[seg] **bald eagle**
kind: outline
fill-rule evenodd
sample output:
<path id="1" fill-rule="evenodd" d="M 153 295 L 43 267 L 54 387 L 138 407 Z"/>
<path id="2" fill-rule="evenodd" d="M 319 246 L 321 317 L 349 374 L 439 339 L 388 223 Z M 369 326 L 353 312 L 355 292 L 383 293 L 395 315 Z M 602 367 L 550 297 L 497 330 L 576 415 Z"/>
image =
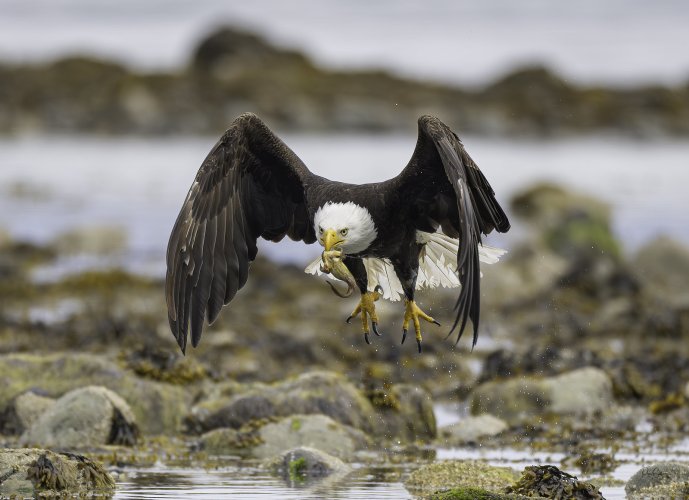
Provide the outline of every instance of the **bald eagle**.
<path id="1" fill-rule="evenodd" d="M 378 333 L 374 302 L 381 296 L 394 299 L 401 294 L 405 301 L 402 342 L 412 321 L 418 346 L 421 353 L 420 319 L 440 325 L 416 305 L 414 297 L 417 286 L 461 286 L 455 306 L 456 316 L 448 336 L 458 327 L 457 343 L 470 319 L 473 325 L 473 345 L 477 342 L 480 306 L 480 260 L 493 261 L 499 253 L 484 249 L 481 234 L 509 231 L 510 224 L 491 187 L 454 132 L 437 118 L 423 115 L 418 121 L 418 140 L 411 159 L 398 176 L 383 182 L 357 185 L 328 180 L 309 171 L 302 161 L 255 114 L 247 113 L 237 117 L 204 160 L 187 195 L 170 237 L 167 252 L 166 297 L 170 327 L 181 350 L 185 353 L 189 329 L 193 347 L 199 344 L 205 319 L 210 325 L 247 281 L 250 265 L 257 255 L 257 238 L 278 242 L 285 236 L 310 244 L 318 241 L 326 252 L 337 250 L 362 295 L 352 317 L 360 313 L 365 339 L 369 344 L 368 318 L 374 333 Z M 312 264 L 306 271 L 316 272 Z"/>

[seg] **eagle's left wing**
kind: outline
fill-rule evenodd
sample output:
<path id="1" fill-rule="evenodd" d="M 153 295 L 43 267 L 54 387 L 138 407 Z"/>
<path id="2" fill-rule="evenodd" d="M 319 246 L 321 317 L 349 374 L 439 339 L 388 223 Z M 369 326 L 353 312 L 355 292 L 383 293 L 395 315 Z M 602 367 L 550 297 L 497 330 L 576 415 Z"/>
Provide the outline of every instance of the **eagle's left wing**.
<path id="1" fill-rule="evenodd" d="M 403 193 L 406 202 L 411 203 L 411 220 L 418 230 L 432 232 L 439 228 L 448 236 L 460 239 L 457 254 L 457 270 L 462 287 L 456 302 L 456 318 L 450 333 L 459 325 L 458 341 L 469 318 L 473 325 L 473 346 L 477 342 L 480 307 L 480 290 L 479 245 L 482 241 L 482 234 L 488 234 L 494 229 L 500 232 L 509 231 L 510 224 L 505 213 L 495 198 L 494 192 L 487 180 L 466 151 L 456 134 L 436 117 L 423 116 L 418 120 L 419 134 L 415 150 L 407 166 L 399 176 L 394 179 L 396 189 Z"/>

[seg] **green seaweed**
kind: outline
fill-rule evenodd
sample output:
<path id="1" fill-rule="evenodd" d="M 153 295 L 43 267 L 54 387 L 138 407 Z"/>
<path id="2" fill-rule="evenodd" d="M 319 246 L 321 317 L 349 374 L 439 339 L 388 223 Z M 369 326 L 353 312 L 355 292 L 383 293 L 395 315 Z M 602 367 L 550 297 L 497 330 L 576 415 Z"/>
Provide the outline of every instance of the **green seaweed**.
<path id="1" fill-rule="evenodd" d="M 297 482 L 304 481 L 305 477 L 305 470 L 307 466 L 305 457 L 300 457 L 300 458 L 293 460 L 289 462 L 289 476 L 292 481 Z"/>

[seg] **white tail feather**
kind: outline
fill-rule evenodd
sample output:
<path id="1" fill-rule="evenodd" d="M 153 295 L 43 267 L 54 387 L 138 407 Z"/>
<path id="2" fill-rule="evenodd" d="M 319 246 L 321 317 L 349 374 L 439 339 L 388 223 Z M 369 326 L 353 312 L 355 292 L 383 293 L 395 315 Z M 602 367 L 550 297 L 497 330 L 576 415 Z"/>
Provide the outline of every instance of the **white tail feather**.
<path id="1" fill-rule="evenodd" d="M 460 287 L 456 263 L 459 241 L 439 232 L 431 233 L 417 231 L 416 242 L 424 244 L 419 257 L 419 270 L 415 289 L 435 288 L 439 286 L 447 288 Z M 383 290 L 383 298 L 393 301 L 401 300 L 404 296 L 403 288 L 389 259 L 385 258 L 362 258 L 367 273 L 369 290 L 373 291 L 378 284 Z M 492 264 L 498 262 L 500 257 L 505 254 L 506 250 L 488 246 L 479 245 L 479 261 L 485 264 Z M 321 257 L 319 257 L 306 267 L 305 272 L 314 275 L 324 275 L 320 270 Z"/>

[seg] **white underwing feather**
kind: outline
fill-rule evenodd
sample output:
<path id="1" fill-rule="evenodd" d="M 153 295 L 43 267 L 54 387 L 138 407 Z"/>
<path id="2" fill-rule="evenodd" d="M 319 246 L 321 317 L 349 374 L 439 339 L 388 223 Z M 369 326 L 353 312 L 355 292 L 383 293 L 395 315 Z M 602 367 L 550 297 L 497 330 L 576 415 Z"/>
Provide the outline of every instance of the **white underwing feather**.
<path id="1" fill-rule="evenodd" d="M 436 287 L 455 288 L 460 286 L 456 263 L 459 241 L 439 232 L 431 233 L 417 231 L 417 242 L 424 244 L 419 259 L 419 270 L 416 286 L 417 290 Z M 368 286 L 371 291 L 379 284 L 383 290 L 383 298 L 393 301 L 404 299 L 404 294 L 402 286 L 389 259 L 373 258 L 363 258 L 368 277 Z M 492 264 L 498 262 L 499 258 L 506 253 L 506 250 L 488 246 L 479 245 L 479 261 L 485 264 Z M 324 275 L 320 270 L 321 257 L 319 257 L 306 267 L 305 272 L 314 275 Z"/>

